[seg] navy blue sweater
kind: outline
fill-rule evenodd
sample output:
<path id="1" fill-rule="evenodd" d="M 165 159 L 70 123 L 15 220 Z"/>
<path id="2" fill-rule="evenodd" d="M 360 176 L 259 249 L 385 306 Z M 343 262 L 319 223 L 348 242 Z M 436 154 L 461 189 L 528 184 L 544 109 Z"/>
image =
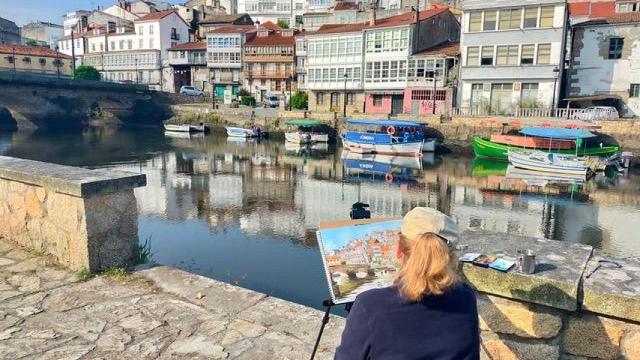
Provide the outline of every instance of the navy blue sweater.
<path id="1" fill-rule="evenodd" d="M 475 293 L 467 284 L 461 283 L 440 296 L 428 296 L 420 302 L 412 302 L 402 297 L 396 286 L 366 291 L 358 296 L 348 316 L 346 326 L 342 336 L 342 342 L 336 351 L 335 360 L 344 360 L 386 359 L 409 360 L 427 359 L 432 360 L 479 360 L 479 332 L 477 308 Z"/>

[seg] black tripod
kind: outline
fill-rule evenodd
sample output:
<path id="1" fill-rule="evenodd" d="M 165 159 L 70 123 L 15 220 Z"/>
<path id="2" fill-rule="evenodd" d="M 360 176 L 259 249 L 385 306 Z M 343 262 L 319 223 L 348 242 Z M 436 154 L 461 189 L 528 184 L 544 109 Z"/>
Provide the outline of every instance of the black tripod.
<path id="1" fill-rule="evenodd" d="M 314 360 L 323 332 L 325 327 L 329 321 L 331 308 L 336 305 L 332 300 L 323 300 L 323 306 L 327 308 L 323 317 L 321 326 L 311 355 L 310 360 Z M 345 311 L 349 312 L 354 302 L 344 303 L 345 307 Z"/>

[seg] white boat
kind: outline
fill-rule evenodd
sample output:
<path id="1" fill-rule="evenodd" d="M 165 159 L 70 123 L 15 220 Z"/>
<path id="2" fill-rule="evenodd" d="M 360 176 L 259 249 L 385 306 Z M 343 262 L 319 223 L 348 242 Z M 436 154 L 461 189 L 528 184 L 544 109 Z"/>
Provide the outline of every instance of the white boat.
<path id="1" fill-rule="evenodd" d="M 329 138 L 328 134 L 321 133 L 315 132 L 308 132 L 300 130 L 296 132 L 289 132 L 285 133 L 285 137 L 286 141 L 290 143 L 301 144 L 320 143 L 324 143 L 328 142 Z"/>
<path id="2" fill-rule="evenodd" d="M 246 138 L 257 137 L 260 135 L 257 129 L 248 129 L 237 127 L 225 127 L 228 136 L 231 137 Z"/>
<path id="3" fill-rule="evenodd" d="M 175 125 L 177 124 L 165 124 L 164 127 L 166 131 L 181 132 L 191 132 L 192 130 L 191 125 L 187 124 Z"/>
<path id="4" fill-rule="evenodd" d="M 415 156 L 421 156 L 423 152 L 431 152 L 435 151 L 437 140 L 432 138 L 425 138 L 424 134 L 424 130 L 427 124 L 415 121 L 383 120 L 353 119 L 349 119 L 344 123 L 348 127 L 342 134 L 343 145 L 351 151 L 364 154 L 369 153 L 388 155 Z"/>
<path id="5" fill-rule="evenodd" d="M 572 155 L 564 155 L 539 151 L 516 151 L 508 150 L 508 159 L 511 164 L 519 168 L 544 172 L 580 175 L 586 177 L 588 169 L 584 161 L 576 156 Z"/>
<path id="6" fill-rule="evenodd" d="M 517 168 L 510 164 L 507 169 L 505 177 L 509 179 L 516 179 L 524 181 L 527 185 L 543 187 L 554 184 L 583 184 L 586 179 L 584 175 L 578 174 L 580 175 L 561 173 L 545 173 L 537 171 Z"/>
<path id="7" fill-rule="evenodd" d="M 423 152 L 435 152 L 437 144 L 437 140 L 435 139 L 425 139 L 423 143 L 423 149 L 422 147 Z"/>
<path id="8" fill-rule="evenodd" d="M 398 143 L 382 144 L 370 144 L 348 140 L 344 136 L 342 140 L 344 147 L 350 151 L 362 154 L 374 154 L 389 155 L 410 156 L 414 156 L 418 157 L 422 155 L 423 149 L 423 142 Z"/>

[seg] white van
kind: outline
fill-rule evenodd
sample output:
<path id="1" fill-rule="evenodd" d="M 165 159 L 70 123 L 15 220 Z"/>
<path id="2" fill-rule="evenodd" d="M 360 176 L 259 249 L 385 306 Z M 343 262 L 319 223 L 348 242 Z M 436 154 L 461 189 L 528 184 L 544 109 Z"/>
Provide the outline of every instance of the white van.
<path id="1" fill-rule="evenodd" d="M 269 107 L 274 108 L 278 107 L 280 103 L 279 97 L 277 95 L 269 94 L 265 96 L 264 101 L 265 107 Z"/>

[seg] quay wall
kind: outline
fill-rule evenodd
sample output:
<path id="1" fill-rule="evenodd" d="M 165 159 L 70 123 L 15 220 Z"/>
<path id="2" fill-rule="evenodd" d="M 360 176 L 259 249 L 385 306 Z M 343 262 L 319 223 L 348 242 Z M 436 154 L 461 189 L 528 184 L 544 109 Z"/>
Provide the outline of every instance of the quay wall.
<path id="1" fill-rule="evenodd" d="M 134 187 L 146 185 L 146 179 L 144 175 L 102 170 L 89 170 L 0 156 L 0 236 L 36 253 L 50 255 L 62 265 L 74 270 L 85 269 L 95 271 L 117 266 L 133 266 L 137 258 L 138 242 L 137 204 L 133 191 Z"/>

